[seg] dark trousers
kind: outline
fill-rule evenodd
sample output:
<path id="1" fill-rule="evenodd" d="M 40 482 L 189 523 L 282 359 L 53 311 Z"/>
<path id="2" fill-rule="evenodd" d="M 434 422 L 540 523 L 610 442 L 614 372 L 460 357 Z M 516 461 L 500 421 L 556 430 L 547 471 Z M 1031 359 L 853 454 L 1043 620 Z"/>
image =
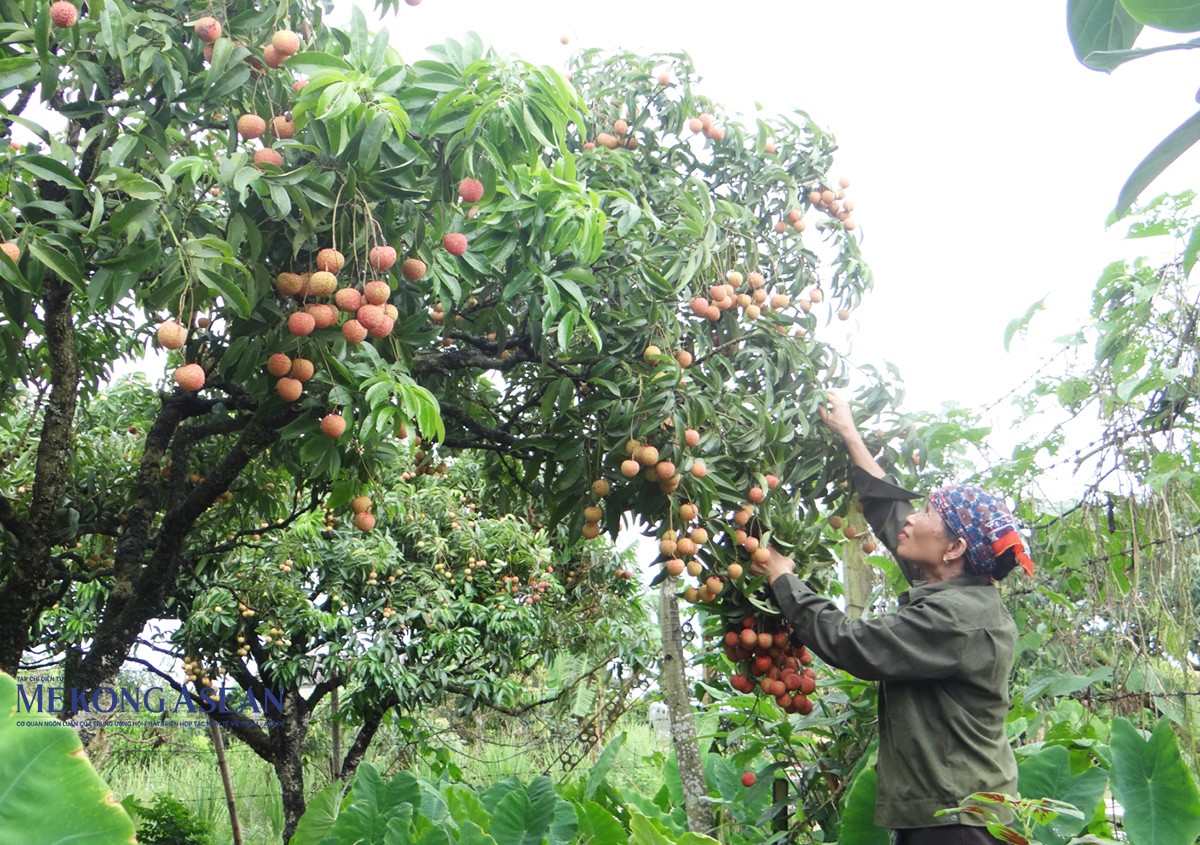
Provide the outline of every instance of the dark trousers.
<path id="1" fill-rule="evenodd" d="M 897 830 L 896 845 L 993 845 L 1001 841 L 995 838 L 983 827 L 960 825 Z"/>

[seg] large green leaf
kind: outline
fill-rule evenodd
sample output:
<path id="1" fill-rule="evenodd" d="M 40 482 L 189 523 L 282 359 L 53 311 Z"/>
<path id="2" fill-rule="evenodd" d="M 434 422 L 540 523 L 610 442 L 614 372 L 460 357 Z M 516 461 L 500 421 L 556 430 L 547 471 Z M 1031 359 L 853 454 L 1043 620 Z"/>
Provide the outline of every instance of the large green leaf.
<path id="1" fill-rule="evenodd" d="M 1118 220 L 1128 212 L 1139 195 L 1147 187 L 1175 160 L 1200 139 L 1200 112 L 1197 112 L 1160 142 L 1133 171 L 1122 188 L 1116 205 L 1110 217 L 1110 223 Z"/>
<path id="2" fill-rule="evenodd" d="M 1108 781 L 1108 775 L 1103 769 L 1092 767 L 1078 774 L 1072 773 L 1070 753 L 1063 746 L 1051 746 L 1030 757 L 1019 766 L 1019 792 L 1022 798 L 1050 798 L 1072 804 L 1083 812 L 1085 819 L 1081 820 L 1062 815 L 1050 822 L 1044 837 L 1049 841 L 1061 845 L 1080 832 L 1101 799 Z"/>
<path id="3" fill-rule="evenodd" d="M 1143 27 L 1130 16 L 1118 0 L 1068 0 L 1067 26 L 1070 39 L 1077 59 L 1087 66 L 1100 69 L 1088 61 L 1089 54 L 1099 51 L 1128 50 Z"/>
<path id="4" fill-rule="evenodd" d="M 0 845 L 51 845 L 70 842 L 74 845 L 114 845 L 134 842 L 133 822 L 87 759 L 76 731 L 64 725 L 54 725 L 55 718 L 29 710 L 23 703 L 18 707 L 18 687 L 14 678 L 0 671 Z"/>
<path id="5" fill-rule="evenodd" d="M 589 773 L 584 793 L 587 799 L 594 798 L 596 791 L 604 782 L 609 772 L 615 764 L 621 748 L 624 743 L 626 736 L 626 732 L 621 732 L 617 737 L 607 744 Z"/>
<path id="6" fill-rule="evenodd" d="M 1194 778 L 1182 759 L 1175 734 L 1166 720 L 1159 721 L 1147 741 L 1127 719 L 1119 718 L 1113 721 L 1111 747 L 1113 758 L 1111 781 L 1113 794 L 1124 808 L 1124 825 L 1132 845 L 1193 845 L 1200 832 L 1200 798 Z"/>
<path id="7" fill-rule="evenodd" d="M 1165 30 L 1177 32 L 1188 32 L 1200 30 L 1200 4 L 1192 0 L 1121 0 L 1122 5 L 1134 19 L 1146 25 Z"/>
<path id="8" fill-rule="evenodd" d="M 305 811 L 298 823 L 295 832 L 289 841 L 289 845 L 318 845 L 328 836 L 338 817 L 341 804 L 344 785 L 340 780 L 325 787 L 307 803 Z"/>
<path id="9" fill-rule="evenodd" d="M 513 789 L 501 799 L 494 809 L 492 822 L 489 832 L 497 841 L 512 845 L 540 845 L 547 833 L 553 820 L 557 796 L 552 791 L 534 790 L 539 780 L 535 780 L 527 790 L 518 788 Z"/>
<path id="10" fill-rule="evenodd" d="M 865 767 L 855 779 L 844 801 L 838 839 L 839 845 L 888 845 L 890 838 L 888 831 L 874 824 L 874 810 L 876 798 L 876 776 L 873 767 Z"/>
<path id="11" fill-rule="evenodd" d="M 627 838 L 624 829 L 618 820 L 602 806 L 592 801 L 584 799 L 574 804 L 578 822 L 577 837 L 580 842 L 621 842 Z"/>

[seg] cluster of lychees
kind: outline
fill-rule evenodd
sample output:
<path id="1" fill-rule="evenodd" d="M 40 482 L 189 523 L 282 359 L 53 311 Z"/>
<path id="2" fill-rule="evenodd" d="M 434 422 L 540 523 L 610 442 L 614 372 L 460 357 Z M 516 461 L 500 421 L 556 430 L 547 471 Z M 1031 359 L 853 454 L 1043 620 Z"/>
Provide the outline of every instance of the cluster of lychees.
<path id="1" fill-rule="evenodd" d="M 778 706 L 786 712 L 807 715 L 813 707 L 810 697 L 816 689 L 815 671 L 810 667 L 813 657 L 804 645 L 794 645 L 788 625 L 775 617 L 762 617 L 752 614 L 746 616 L 740 624 L 726 631 L 723 641 L 727 658 L 735 665 L 730 677 L 730 685 L 737 691 L 748 694 L 757 690 L 772 697 Z"/>
<path id="2" fill-rule="evenodd" d="M 697 117 L 691 118 L 688 123 L 688 127 L 693 133 L 703 133 L 707 139 L 714 141 L 723 141 L 725 133 L 723 128 L 714 122 L 714 118 L 710 115 L 706 114 L 702 114 Z"/>
<path id="3" fill-rule="evenodd" d="M 733 270 L 726 273 L 726 282 L 710 286 L 707 298 L 698 294 L 688 304 L 695 316 L 715 322 L 720 319 L 723 313 L 739 307 L 745 320 L 756 320 L 765 313 L 786 308 L 791 302 L 790 297 L 783 293 L 767 293 L 765 276 L 758 272 L 751 272 L 745 276 L 739 271 Z M 813 301 L 820 301 L 820 290 L 813 290 Z M 806 311 L 811 307 L 806 299 L 800 307 Z"/>

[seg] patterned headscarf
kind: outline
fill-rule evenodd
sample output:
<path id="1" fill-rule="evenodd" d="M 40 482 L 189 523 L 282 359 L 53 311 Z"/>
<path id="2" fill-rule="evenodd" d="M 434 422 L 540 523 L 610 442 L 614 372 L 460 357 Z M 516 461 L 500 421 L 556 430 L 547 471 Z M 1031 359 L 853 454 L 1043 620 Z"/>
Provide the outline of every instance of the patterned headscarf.
<path id="1" fill-rule="evenodd" d="M 1012 549 L 1017 560 L 1027 575 L 1033 575 L 1033 562 L 1025 551 L 1012 513 L 1000 499 L 973 484 L 960 484 L 939 488 L 931 493 L 928 500 L 941 517 L 950 533 L 966 542 L 966 573 L 977 575 L 995 575 L 996 559 L 1006 551 Z"/>

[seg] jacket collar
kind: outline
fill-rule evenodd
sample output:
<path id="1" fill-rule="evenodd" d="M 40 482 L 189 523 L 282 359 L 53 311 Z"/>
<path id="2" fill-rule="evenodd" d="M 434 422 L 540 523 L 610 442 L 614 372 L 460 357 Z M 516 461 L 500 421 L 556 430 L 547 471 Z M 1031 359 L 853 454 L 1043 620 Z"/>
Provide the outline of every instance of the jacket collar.
<path id="1" fill-rule="evenodd" d="M 899 594 L 899 603 L 903 606 L 916 599 L 947 589 L 955 589 L 969 587 L 992 586 L 991 576 L 985 575 L 973 575 L 965 574 L 936 583 L 920 582 L 915 585 L 909 590 Z"/>

